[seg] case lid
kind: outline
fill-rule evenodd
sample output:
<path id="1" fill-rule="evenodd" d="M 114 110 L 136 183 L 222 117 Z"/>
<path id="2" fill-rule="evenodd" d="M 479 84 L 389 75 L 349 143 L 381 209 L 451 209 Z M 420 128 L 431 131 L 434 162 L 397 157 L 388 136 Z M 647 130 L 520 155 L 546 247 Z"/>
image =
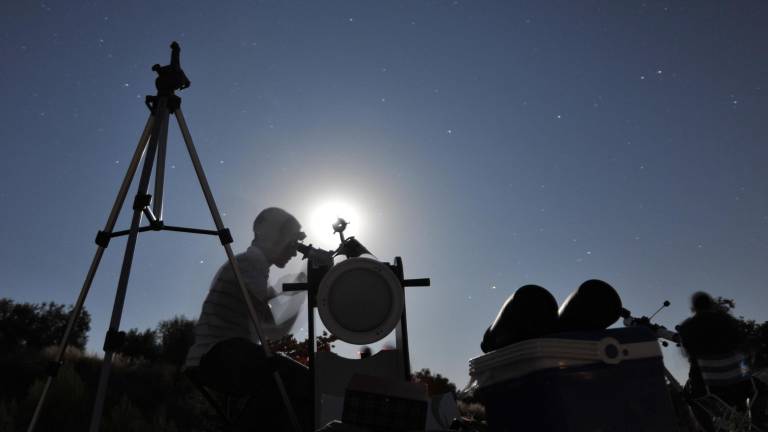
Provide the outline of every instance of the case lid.
<path id="1" fill-rule="evenodd" d="M 658 342 L 651 333 L 629 328 L 592 332 L 555 334 L 547 337 L 528 340 L 517 343 L 469 360 L 470 375 L 476 380 L 481 387 L 524 376 L 534 372 L 550 369 L 565 369 L 593 364 L 603 364 L 616 365 L 624 361 L 663 357 Z"/>

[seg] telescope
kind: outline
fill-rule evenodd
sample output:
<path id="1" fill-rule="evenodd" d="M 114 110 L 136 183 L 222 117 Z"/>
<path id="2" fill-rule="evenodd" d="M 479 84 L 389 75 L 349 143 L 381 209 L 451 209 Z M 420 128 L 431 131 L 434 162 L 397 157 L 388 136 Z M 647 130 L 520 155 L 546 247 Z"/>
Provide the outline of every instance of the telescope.
<path id="1" fill-rule="evenodd" d="M 309 367 L 313 380 L 315 404 L 315 424 L 320 425 L 341 417 L 341 404 L 348 385 L 355 374 L 370 375 L 391 380 L 410 381 L 411 371 L 409 353 L 404 287 L 430 286 L 430 278 L 405 279 L 402 258 L 396 257 L 393 264 L 380 261 L 356 237 L 345 237 L 344 233 L 348 222 L 340 217 L 332 226 L 340 241 L 339 246 L 333 251 L 316 248 L 310 244 L 298 243 L 297 249 L 307 261 L 307 282 L 283 284 L 283 291 L 308 291 L 308 339 Z M 396 342 L 394 348 L 356 359 L 347 359 L 330 352 L 317 352 L 315 340 L 315 308 L 326 329 L 340 340 L 355 345 L 366 345 L 382 340 L 394 331 Z"/>

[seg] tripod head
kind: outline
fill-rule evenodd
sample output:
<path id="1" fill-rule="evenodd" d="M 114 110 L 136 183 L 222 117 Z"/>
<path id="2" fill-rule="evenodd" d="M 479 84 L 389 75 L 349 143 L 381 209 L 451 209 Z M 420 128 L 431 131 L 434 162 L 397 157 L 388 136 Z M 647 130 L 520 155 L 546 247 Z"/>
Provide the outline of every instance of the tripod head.
<path id="1" fill-rule="evenodd" d="M 182 90 L 188 88 L 191 83 L 180 66 L 180 45 L 175 41 L 170 45 L 171 51 L 171 61 L 169 65 L 163 66 L 156 64 L 152 66 L 152 70 L 158 75 L 155 81 L 155 86 L 157 90 L 156 96 L 147 96 L 147 105 L 152 109 L 155 101 L 162 97 L 174 97 L 175 90 Z"/>

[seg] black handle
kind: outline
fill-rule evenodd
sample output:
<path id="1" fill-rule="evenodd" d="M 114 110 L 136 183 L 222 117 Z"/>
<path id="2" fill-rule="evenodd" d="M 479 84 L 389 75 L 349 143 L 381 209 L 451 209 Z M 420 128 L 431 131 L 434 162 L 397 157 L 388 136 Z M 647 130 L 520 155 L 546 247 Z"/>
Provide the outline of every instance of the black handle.
<path id="1" fill-rule="evenodd" d="M 430 278 L 421 278 L 419 279 L 407 279 L 403 280 L 403 286 L 430 286 L 431 284 Z"/>
<path id="2" fill-rule="evenodd" d="M 303 291 L 308 290 L 309 283 L 285 283 L 281 286 L 284 292 L 295 291 Z"/>

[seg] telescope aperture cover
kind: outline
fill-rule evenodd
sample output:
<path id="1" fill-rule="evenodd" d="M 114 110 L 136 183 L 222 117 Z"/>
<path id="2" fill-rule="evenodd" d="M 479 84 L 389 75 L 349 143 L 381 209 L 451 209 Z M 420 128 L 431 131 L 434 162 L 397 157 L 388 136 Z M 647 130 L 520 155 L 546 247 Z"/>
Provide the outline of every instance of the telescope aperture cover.
<path id="1" fill-rule="evenodd" d="M 371 258 L 359 257 L 345 260 L 331 268 L 321 282 L 318 290 L 317 305 L 321 319 L 328 330 L 340 339 L 346 342 L 359 345 L 372 343 L 382 339 L 394 329 L 401 317 L 404 305 L 404 297 L 403 290 L 397 277 L 385 264 Z"/>

